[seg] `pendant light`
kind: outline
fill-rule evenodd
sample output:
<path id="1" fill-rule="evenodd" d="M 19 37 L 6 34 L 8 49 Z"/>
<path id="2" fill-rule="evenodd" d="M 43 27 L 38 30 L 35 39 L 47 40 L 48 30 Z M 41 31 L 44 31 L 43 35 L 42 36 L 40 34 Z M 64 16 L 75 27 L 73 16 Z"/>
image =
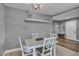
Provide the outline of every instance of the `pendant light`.
<path id="1" fill-rule="evenodd" d="M 39 11 L 40 7 L 40 4 L 36 3 L 32 3 L 32 10 L 35 11 Z"/>

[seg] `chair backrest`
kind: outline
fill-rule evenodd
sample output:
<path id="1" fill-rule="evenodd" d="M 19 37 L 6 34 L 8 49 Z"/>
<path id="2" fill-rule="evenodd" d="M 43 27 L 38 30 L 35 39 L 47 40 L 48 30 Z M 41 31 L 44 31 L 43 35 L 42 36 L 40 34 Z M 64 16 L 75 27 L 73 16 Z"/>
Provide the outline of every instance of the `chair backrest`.
<path id="1" fill-rule="evenodd" d="M 32 49 L 29 49 L 27 45 L 23 39 L 23 42 L 20 36 L 19 35 L 19 40 L 22 52 L 23 57 L 24 56 L 27 55 L 31 55 L 28 53 L 32 53 Z M 27 54 L 26 55 L 26 53 L 27 53 Z"/>
<path id="2" fill-rule="evenodd" d="M 43 55 L 52 55 L 53 45 L 53 38 L 45 38 L 44 41 L 42 54 Z M 46 53 L 47 54 L 45 54 L 45 53 Z"/>
<path id="3" fill-rule="evenodd" d="M 52 33 L 50 37 L 53 38 L 53 54 L 55 57 L 56 53 L 56 41 L 57 43 L 56 39 L 58 38 L 58 35 L 53 33 Z"/>
<path id="4" fill-rule="evenodd" d="M 50 37 L 52 37 L 57 38 L 57 34 L 52 33 L 51 35 L 50 33 Z"/>
<path id="5" fill-rule="evenodd" d="M 54 46 L 56 42 L 56 40 L 58 37 L 58 35 L 56 34 L 52 34 L 51 33 L 50 38 L 53 38 Z"/>
<path id="6" fill-rule="evenodd" d="M 35 39 L 39 37 L 39 33 L 32 33 L 32 39 Z"/>
<path id="7" fill-rule="evenodd" d="M 22 52 L 22 55 L 24 55 L 24 49 L 26 45 L 23 41 L 22 43 L 21 37 L 19 35 L 19 40 Z"/>

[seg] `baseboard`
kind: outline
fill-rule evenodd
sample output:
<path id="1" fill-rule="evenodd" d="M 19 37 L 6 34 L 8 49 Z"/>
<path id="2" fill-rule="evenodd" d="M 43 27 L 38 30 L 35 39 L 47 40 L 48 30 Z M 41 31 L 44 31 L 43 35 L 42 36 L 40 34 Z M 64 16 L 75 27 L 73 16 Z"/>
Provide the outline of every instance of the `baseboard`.
<path id="1" fill-rule="evenodd" d="M 14 49 L 6 50 L 3 54 L 4 57 L 7 53 L 15 51 L 20 51 L 22 49 L 20 48 L 16 48 Z"/>

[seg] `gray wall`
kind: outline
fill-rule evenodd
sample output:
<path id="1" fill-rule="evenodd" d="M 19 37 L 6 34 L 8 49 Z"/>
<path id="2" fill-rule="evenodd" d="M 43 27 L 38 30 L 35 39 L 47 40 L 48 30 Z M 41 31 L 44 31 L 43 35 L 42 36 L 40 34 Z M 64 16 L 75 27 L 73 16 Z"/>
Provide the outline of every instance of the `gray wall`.
<path id="1" fill-rule="evenodd" d="M 65 34 L 65 22 L 55 21 L 54 20 L 53 28 L 53 32 L 59 34 Z"/>
<path id="2" fill-rule="evenodd" d="M 51 18 L 54 20 L 64 20 L 69 19 L 70 21 L 70 19 L 73 20 L 73 19 L 70 18 L 72 18 L 79 17 L 79 8 L 72 10 L 58 15 Z M 78 41 L 79 39 L 79 19 L 74 19 L 76 20 L 77 20 L 76 27 L 76 34 L 77 36 L 76 35 Z"/>
<path id="3" fill-rule="evenodd" d="M 5 21 L 4 23 L 5 17 L 5 9 L 4 5 L 0 3 L 0 54 L 3 53 L 4 49 L 4 45 L 5 37 Z"/>
<path id="4" fill-rule="evenodd" d="M 76 30 L 77 40 L 79 40 L 79 19 L 75 20 L 77 21 L 77 25 Z"/>
<path id="5" fill-rule="evenodd" d="M 19 45 L 18 36 L 20 35 L 25 38 L 31 38 L 31 34 L 32 32 L 36 32 L 40 33 L 40 36 L 45 36 L 46 37 L 51 33 L 50 24 L 46 23 L 45 24 L 41 23 L 27 23 L 29 22 L 24 23 L 24 20 L 28 13 L 26 11 L 12 8 L 8 7 L 6 7 L 6 18 L 5 23 L 6 21 L 5 25 L 6 23 L 5 27 L 6 31 L 5 41 L 6 39 L 5 43 L 6 49 L 9 49 L 21 47 Z M 52 18 L 50 16 L 39 14 L 33 14 L 33 18 L 44 20 L 51 20 Z"/>

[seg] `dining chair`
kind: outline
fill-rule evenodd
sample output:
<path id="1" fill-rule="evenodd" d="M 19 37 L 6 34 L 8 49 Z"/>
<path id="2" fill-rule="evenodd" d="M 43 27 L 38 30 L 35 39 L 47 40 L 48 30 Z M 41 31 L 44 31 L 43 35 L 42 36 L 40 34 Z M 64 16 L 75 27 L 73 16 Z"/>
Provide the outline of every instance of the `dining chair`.
<path id="1" fill-rule="evenodd" d="M 54 37 L 55 39 L 59 36 L 56 34 L 52 33 L 51 32 L 50 37 Z"/>
<path id="2" fill-rule="evenodd" d="M 52 33 L 50 36 L 50 38 L 53 38 L 53 55 L 56 56 L 56 44 L 58 43 L 57 38 L 58 38 L 58 34 Z"/>
<path id="3" fill-rule="evenodd" d="M 29 49 L 27 46 L 27 45 L 23 40 L 22 42 L 20 35 L 19 37 L 19 42 L 21 47 L 22 55 L 23 56 L 28 56 L 33 55 L 33 49 Z"/>
<path id="4" fill-rule="evenodd" d="M 37 49 L 36 54 L 39 56 L 52 56 L 53 50 L 53 38 L 45 38 L 44 41 L 42 49 L 37 48 L 39 49 Z"/>

